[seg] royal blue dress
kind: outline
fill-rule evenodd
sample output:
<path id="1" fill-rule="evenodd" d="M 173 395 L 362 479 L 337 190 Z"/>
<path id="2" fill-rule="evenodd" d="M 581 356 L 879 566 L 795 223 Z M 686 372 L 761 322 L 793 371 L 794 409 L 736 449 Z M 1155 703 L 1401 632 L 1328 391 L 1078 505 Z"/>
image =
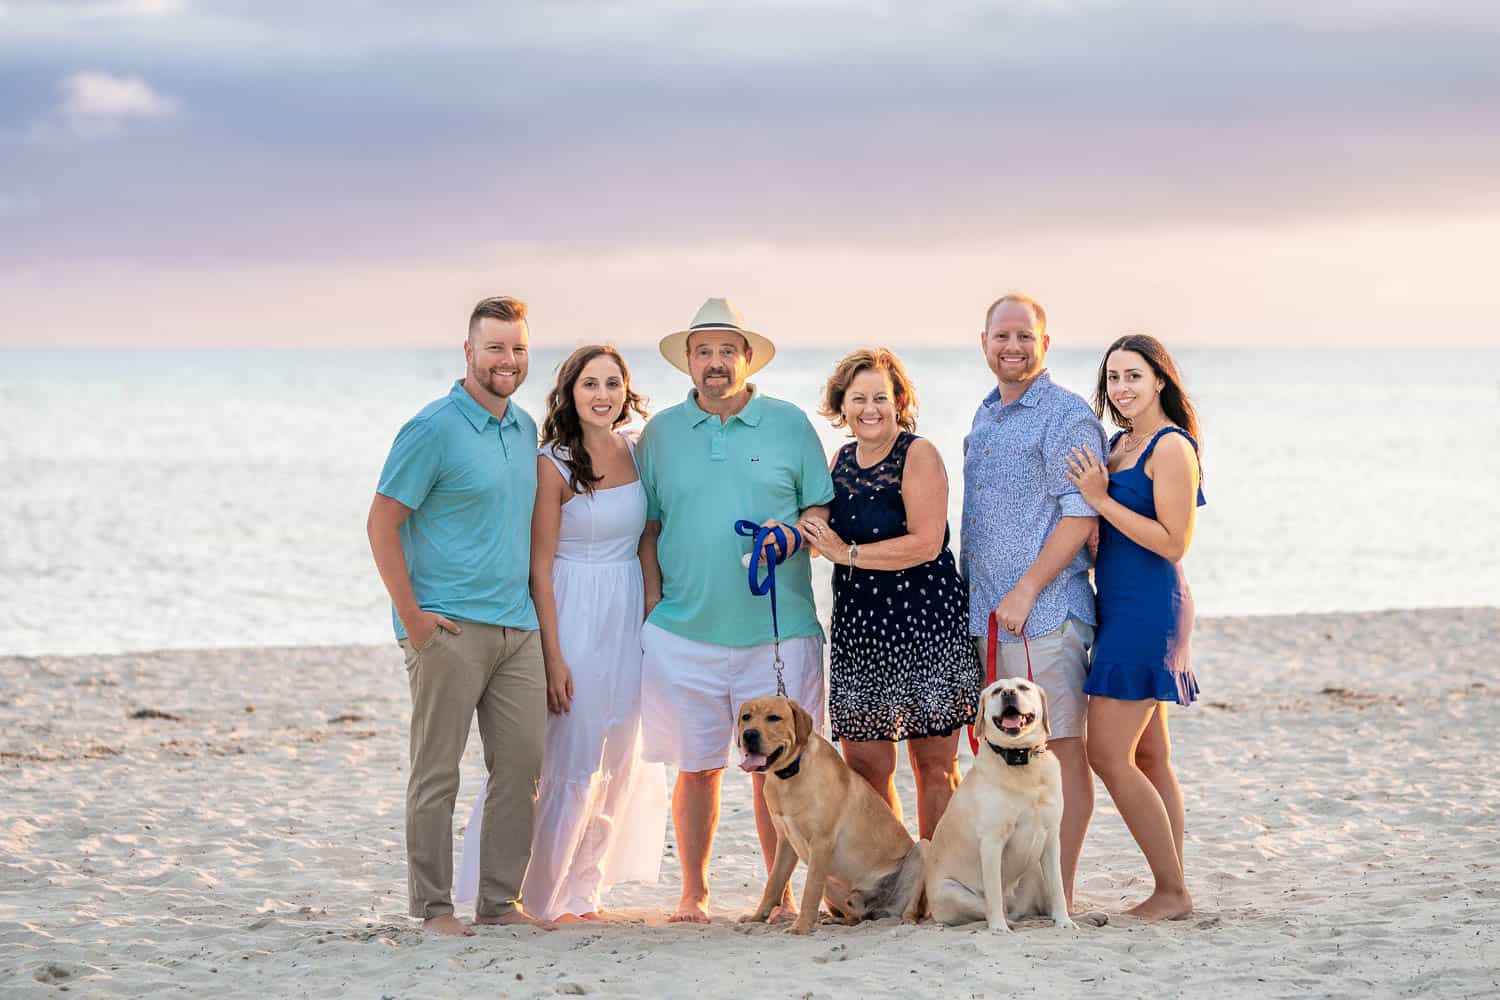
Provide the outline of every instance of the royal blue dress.
<path id="1" fill-rule="evenodd" d="M 1085 693 L 1132 701 L 1150 700 L 1189 704 L 1197 698 L 1198 687 L 1190 667 L 1190 641 L 1194 615 L 1192 595 L 1182 566 L 1141 547 L 1101 517 L 1098 552 L 1095 563 L 1098 626 Z M 1108 496 L 1137 513 L 1156 520 L 1153 483 L 1143 469 L 1161 437 L 1169 433 L 1183 434 L 1197 451 L 1197 443 L 1183 429 L 1170 425 L 1158 431 L 1133 465 L 1109 475 Z M 1196 505 L 1206 504 L 1200 486 Z M 1121 434 L 1117 433 L 1110 441 L 1111 450 Z"/>

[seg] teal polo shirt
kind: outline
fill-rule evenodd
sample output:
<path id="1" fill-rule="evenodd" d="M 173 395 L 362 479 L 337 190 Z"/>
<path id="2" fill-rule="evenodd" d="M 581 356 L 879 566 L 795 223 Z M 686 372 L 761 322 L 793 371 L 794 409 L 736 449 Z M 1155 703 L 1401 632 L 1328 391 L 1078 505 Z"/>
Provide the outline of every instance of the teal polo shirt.
<path id="1" fill-rule="evenodd" d="M 446 397 L 430 403 L 400 429 L 387 458 L 376 490 L 413 511 L 401 526 L 401 543 L 419 607 L 454 619 L 535 631 L 538 624 L 529 589 L 531 521 L 536 489 L 537 425 L 513 400 L 498 420 L 469 395 L 460 379 Z M 392 615 L 397 639 L 405 638 L 405 631 L 393 608 Z"/>
<path id="2" fill-rule="evenodd" d="M 791 525 L 803 509 L 832 501 L 833 487 L 823 449 L 807 416 L 793 404 L 755 394 L 745 408 L 725 422 L 701 409 L 691 393 L 686 401 L 658 413 L 646 425 L 637 448 L 637 461 L 648 501 L 648 519 L 662 522 L 657 552 L 663 579 L 663 596 L 648 619 L 653 625 L 690 640 L 727 646 L 750 646 L 772 641 L 770 597 L 752 597 L 741 558 L 752 549 L 752 540 L 735 534 L 735 521 L 776 519 Z M 776 571 L 780 636 L 786 638 L 821 635 L 812 595 L 809 556 L 805 547 Z"/>

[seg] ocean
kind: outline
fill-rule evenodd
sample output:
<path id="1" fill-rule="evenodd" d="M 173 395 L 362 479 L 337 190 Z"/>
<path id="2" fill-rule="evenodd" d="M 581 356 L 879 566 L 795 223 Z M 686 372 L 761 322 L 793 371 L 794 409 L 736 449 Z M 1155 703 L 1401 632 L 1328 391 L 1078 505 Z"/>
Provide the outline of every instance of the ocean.
<path id="1" fill-rule="evenodd" d="M 125 350 L 108 347 L 0 350 L 0 654 L 77 654 L 155 649 L 374 643 L 390 640 L 388 606 L 364 539 L 365 516 L 385 453 L 400 424 L 463 374 L 460 344 L 451 348 L 400 350 Z M 1201 412 L 1205 496 L 1187 566 L 1200 616 L 1500 604 L 1500 474 L 1489 450 L 1500 429 L 1500 350 L 1330 350 L 1184 350 L 1178 360 Z M 901 351 L 921 398 L 919 432 L 937 444 L 948 466 L 955 549 L 962 489 L 961 443 L 978 401 L 994 383 L 976 349 Z M 756 380 L 765 392 L 804 406 L 831 452 L 843 438 L 816 414 L 822 382 L 843 351 L 786 350 Z M 690 384 L 649 346 L 626 350 L 636 386 L 662 408 L 682 399 Z M 1054 380 L 1090 395 L 1099 352 L 1057 349 L 1048 358 Z M 562 352 L 538 349 L 518 401 L 536 417 Z M 820 575 L 820 604 L 827 605 L 826 572 Z"/>

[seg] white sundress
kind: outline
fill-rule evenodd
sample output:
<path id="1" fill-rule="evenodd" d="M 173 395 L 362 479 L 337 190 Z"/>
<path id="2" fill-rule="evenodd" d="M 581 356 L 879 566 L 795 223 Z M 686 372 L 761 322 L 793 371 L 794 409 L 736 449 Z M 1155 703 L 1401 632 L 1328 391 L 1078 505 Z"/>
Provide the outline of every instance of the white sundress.
<path id="1" fill-rule="evenodd" d="M 640 750 L 641 626 L 644 615 L 644 588 L 637 548 L 646 517 L 646 496 L 640 481 L 573 497 L 562 506 L 559 536 L 552 574 L 561 652 L 573 675 L 574 697 L 569 715 L 549 715 L 532 842 L 532 855 L 522 888 L 522 904 L 528 913 L 547 919 L 599 910 L 601 894 L 616 882 L 657 881 L 665 838 L 666 782 L 664 765 L 643 763 Z M 455 895 L 456 902 L 471 902 L 477 894 L 482 812 L 487 783 L 480 788 L 465 831 Z M 554 462 L 566 481 L 568 472 L 552 445 L 539 451 Z"/>

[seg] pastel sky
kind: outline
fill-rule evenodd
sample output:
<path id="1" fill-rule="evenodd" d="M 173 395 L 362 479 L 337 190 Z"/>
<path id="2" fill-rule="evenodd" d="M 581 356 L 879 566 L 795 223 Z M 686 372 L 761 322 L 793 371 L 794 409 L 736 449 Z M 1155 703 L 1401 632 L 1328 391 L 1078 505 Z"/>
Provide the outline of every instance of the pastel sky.
<path id="1" fill-rule="evenodd" d="M 1048 304 L 1055 343 L 1099 344 L 1126 330 L 1152 330 L 1170 344 L 1500 344 L 1500 7 L 1491 0 L 1209 4 L 1181 0 L 981 2 L 487 2 L 357 3 L 350 0 L 0 0 L 0 344 L 380 346 L 451 343 L 478 296 L 510 292 L 532 303 L 534 336 L 561 345 L 602 339 L 639 344 L 685 324 L 705 296 L 729 295 L 753 323 L 786 344 L 971 343 L 993 296 L 1020 287 Z"/>

